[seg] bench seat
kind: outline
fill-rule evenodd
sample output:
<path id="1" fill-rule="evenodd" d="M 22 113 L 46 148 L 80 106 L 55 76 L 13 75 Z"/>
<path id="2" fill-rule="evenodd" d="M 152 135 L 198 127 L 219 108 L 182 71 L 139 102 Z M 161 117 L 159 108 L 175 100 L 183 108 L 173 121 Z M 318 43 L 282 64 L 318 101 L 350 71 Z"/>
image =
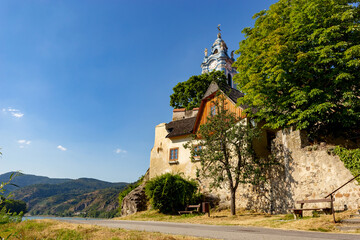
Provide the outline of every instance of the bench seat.
<path id="1" fill-rule="evenodd" d="M 333 198 L 331 199 L 318 199 L 306 200 L 296 201 L 296 203 L 301 205 L 300 208 L 294 208 L 290 209 L 292 212 L 294 216 L 294 219 L 296 219 L 298 214 L 301 217 L 303 217 L 303 211 L 322 211 L 326 214 L 332 214 L 334 213 L 333 208 L 333 202 L 335 199 Z M 305 203 L 330 203 L 331 207 L 326 207 L 308 208 L 303 208 L 303 207 Z"/>
<path id="2" fill-rule="evenodd" d="M 184 211 L 178 211 L 178 212 L 180 215 L 185 214 L 191 214 L 195 212 L 200 212 L 200 208 L 201 204 L 196 204 L 198 205 L 187 205 Z M 195 210 L 190 210 L 190 209 L 194 209 Z"/>

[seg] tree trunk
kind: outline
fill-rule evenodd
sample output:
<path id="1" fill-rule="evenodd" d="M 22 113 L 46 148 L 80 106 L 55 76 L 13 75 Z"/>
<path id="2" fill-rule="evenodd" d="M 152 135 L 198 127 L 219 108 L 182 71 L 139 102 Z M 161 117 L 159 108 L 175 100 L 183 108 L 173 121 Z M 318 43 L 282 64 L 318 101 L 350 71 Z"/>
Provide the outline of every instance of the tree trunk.
<path id="1" fill-rule="evenodd" d="M 236 194 L 235 196 L 236 190 L 233 188 L 232 187 L 230 191 L 231 193 L 231 200 L 230 198 L 231 203 L 230 207 L 231 209 L 231 213 L 232 215 L 236 215 L 236 208 L 235 204 Z"/>

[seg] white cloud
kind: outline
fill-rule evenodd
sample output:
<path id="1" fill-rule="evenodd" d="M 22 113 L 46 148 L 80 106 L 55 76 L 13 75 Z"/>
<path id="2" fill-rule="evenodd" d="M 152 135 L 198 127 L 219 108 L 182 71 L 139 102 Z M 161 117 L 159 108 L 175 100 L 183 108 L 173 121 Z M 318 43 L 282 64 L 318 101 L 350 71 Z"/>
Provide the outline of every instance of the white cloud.
<path id="1" fill-rule="evenodd" d="M 16 141 L 20 144 L 24 144 L 28 145 L 32 142 L 31 141 L 22 139 L 23 140 L 20 140 Z"/>
<path id="2" fill-rule="evenodd" d="M 17 118 L 20 118 L 24 116 L 24 114 L 19 112 L 18 113 L 12 112 L 11 111 L 11 115 Z"/>
<path id="3" fill-rule="evenodd" d="M 30 145 L 31 141 L 23 139 L 17 141 L 20 145 L 19 144 L 19 148 L 25 148 L 26 145 Z"/>
<path id="4" fill-rule="evenodd" d="M 8 108 L 4 108 L 1 110 L 5 113 L 7 113 L 7 112 L 11 114 L 13 117 L 20 118 L 21 118 L 25 115 L 21 112 L 20 111 L 20 110 L 9 107 Z"/>
<path id="5" fill-rule="evenodd" d="M 57 148 L 62 151 L 66 151 L 68 149 L 60 145 L 58 145 Z"/>
<path id="6" fill-rule="evenodd" d="M 119 148 L 118 147 L 115 151 L 115 153 L 119 154 L 122 153 L 127 153 L 127 151 Z"/>

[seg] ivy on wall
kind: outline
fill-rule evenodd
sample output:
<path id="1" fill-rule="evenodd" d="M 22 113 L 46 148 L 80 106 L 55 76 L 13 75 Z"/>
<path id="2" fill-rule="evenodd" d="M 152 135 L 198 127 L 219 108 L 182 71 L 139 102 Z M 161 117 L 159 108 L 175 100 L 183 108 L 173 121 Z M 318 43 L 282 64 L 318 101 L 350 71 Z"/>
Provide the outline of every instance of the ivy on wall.
<path id="1" fill-rule="evenodd" d="M 344 162 L 345 167 L 350 170 L 354 177 L 355 176 L 359 174 L 360 174 L 360 148 L 356 149 L 347 149 L 343 147 L 337 146 L 333 151 L 335 154 L 339 156 L 341 161 Z M 358 177 L 357 180 L 360 184 L 360 177 Z"/>

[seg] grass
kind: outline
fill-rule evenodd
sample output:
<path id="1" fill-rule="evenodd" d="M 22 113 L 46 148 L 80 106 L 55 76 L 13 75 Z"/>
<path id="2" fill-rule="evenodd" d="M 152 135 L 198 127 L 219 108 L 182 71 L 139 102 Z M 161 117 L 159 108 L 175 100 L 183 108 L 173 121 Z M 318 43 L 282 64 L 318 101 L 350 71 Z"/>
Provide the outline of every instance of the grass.
<path id="1" fill-rule="evenodd" d="M 73 224 L 51 220 L 30 220 L 19 223 L 0 224 L 0 239 L 10 239 L 33 240 L 37 239 L 58 240 L 81 240 L 86 239 L 107 240 L 111 239 L 112 240 L 194 240 L 203 239 L 205 238 L 200 238 L 184 236 L 172 235 L 157 233 L 151 233 L 142 231 L 138 231 L 119 229 L 115 229 L 97 226 Z"/>
<path id="2" fill-rule="evenodd" d="M 117 218 L 115 219 L 122 220 L 155 221 L 179 222 L 190 223 L 194 223 L 216 225 L 228 225 L 251 226 L 285 229 L 290 230 L 303 230 L 308 231 L 331 232 L 336 232 L 340 233 L 345 231 L 341 231 L 337 228 L 342 226 L 341 223 L 333 223 L 333 215 L 316 214 L 316 217 L 306 217 L 296 220 L 295 221 L 292 214 L 280 215 L 271 215 L 263 213 L 259 213 L 242 210 L 237 211 L 237 215 L 232 217 L 229 210 L 217 211 L 212 211 L 210 218 L 205 215 L 189 215 L 185 216 L 173 215 L 165 215 L 153 210 L 147 210 L 149 211 L 140 212 L 133 215 Z M 341 213 L 336 213 L 337 221 L 351 217 L 349 216 L 355 212 L 348 211 Z"/>

